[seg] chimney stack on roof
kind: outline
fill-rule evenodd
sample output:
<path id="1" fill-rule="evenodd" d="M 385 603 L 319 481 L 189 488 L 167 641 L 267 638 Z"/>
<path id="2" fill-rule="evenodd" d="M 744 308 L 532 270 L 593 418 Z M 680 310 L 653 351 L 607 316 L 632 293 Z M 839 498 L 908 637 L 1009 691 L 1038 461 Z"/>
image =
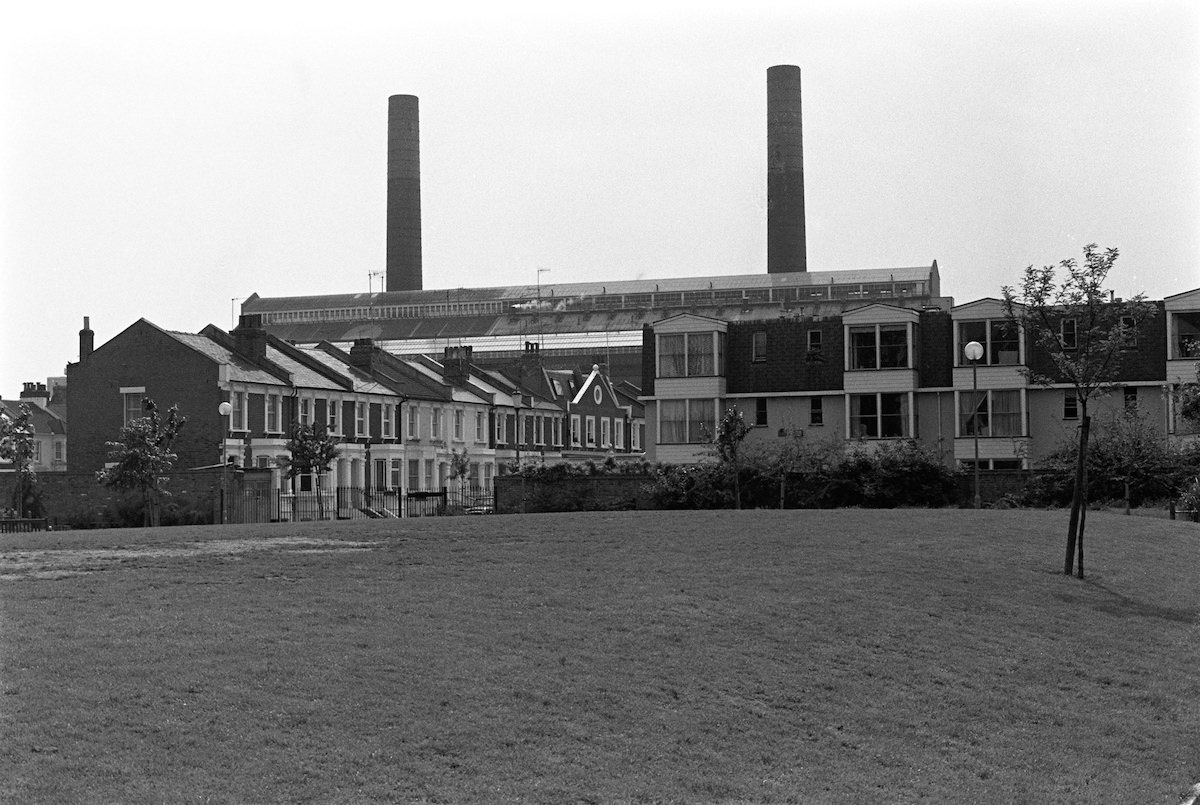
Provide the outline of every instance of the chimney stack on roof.
<path id="1" fill-rule="evenodd" d="M 94 333 L 90 327 L 90 317 L 85 316 L 83 328 L 79 332 L 79 356 L 80 360 L 84 359 L 94 351 Z"/>
<path id="2" fill-rule="evenodd" d="M 235 343 L 235 350 L 238 354 L 256 361 L 266 359 L 267 345 L 267 334 L 262 325 L 262 314 L 241 314 L 238 325 L 231 333 Z"/>
<path id="3" fill-rule="evenodd" d="M 473 348 L 469 346 L 449 346 L 444 349 L 443 365 L 445 382 L 453 386 L 460 387 L 466 385 L 469 379 Z"/>
<path id="4" fill-rule="evenodd" d="M 39 407 L 44 409 L 49 402 L 51 394 L 44 383 L 30 382 L 25 382 L 19 396 L 20 400 L 29 402 Z"/>
<path id="5" fill-rule="evenodd" d="M 351 366 L 369 374 L 373 372 L 376 358 L 382 350 L 374 342 L 372 338 L 360 338 L 354 340 L 349 354 Z"/>

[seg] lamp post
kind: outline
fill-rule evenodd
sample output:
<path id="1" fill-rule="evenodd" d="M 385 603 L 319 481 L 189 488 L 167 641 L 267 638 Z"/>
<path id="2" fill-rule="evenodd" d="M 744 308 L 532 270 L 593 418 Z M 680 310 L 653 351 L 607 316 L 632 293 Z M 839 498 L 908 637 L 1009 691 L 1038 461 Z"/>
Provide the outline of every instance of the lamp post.
<path id="1" fill-rule="evenodd" d="M 222 431 L 220 442 L 219 459 L 222 466 L 220 497 L 220 524 L 226 524 L 226 504 L 227 470 L 228 463 L 225 456 L 226 444 L 229 432 L 228 418 L 232 411 L 232 405 L 227 401 L 222 401 L 217 408 L 221 417 L 225 418 L 226 426 Z"/>
<path id="2" fill-rule="evenodd" d="M 519 393 L 514 396 L 514 408 L 515 412 L 514 427 L 514 437 L 516 452 L 517 471 L 520 477 L 520 493 L 521 497 L 520 508 L 520 514 L 526 514 L 526 494 L 525 479 L 521 463 L 521 407 L 524 400 L 524 394 Z"/>
<path id="3" fill-rule="evenodd" d="M 972 426 L 974 446 L 974 509 L 981 509 L 979 454 L 979 439 L 977 366 L 984 353 L 984 347 L 977 341 L 971 341 L 964 346 L 964 355 L 972 364 L 972 404 L 973 408 L 972 421 Z"/>

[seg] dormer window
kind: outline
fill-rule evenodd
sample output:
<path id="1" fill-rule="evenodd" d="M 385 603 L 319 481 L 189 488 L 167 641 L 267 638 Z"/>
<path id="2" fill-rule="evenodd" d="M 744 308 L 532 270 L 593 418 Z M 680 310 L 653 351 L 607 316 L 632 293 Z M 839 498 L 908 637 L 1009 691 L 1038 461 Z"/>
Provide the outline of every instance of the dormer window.
<path id="1" fill-rule="evenodd" d="M 980 365 L 1017 365 L 1019 361 L 1019 341 L 1016 325 L 1004 319 L 987 319 L 989 320 L 963 321 L 958 323 L 958 348 L 955 355 L 959 366 L 970 365 L 963 354 L 963 347 L 972 341 L 980 343 L 984 348 L 984 356 Z"/>

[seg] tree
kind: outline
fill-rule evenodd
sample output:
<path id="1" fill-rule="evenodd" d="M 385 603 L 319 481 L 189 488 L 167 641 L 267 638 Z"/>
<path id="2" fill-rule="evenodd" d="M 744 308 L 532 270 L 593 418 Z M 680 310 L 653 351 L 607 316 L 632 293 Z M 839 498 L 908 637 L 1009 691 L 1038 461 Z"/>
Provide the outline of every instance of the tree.
<path id="1" fill-rule="evenodd" d="M 735 508 L 741 509 L 740 478 L 740 451 L 742 443 L 751 429 L 745 422 L 742 412 L 735 406 L 726 410 L 716 425 L 716 429 L 711 438 L 712 446 L 721 464 L 730 468 L 733 477 L 735 504 Z"/>
<path id="2" fill-rule="evenodd" d="M 1078 578 L 1084 578 L 1083 539 L 1086 518 L 1087 454 L 1091 420 L 1088 403 L 1117 382 L 1122 366 L 1122 355 L 1134 341 L 1139 326 L 1156 313 L 1153 305 L 1141 294 L 1127 300 L 1118 300 L 1103 286 L 1119 254 L 1115 247 L 1100 252 L 1095 243 L 1085 245 L 1083 262 L 1067 257 L 1056 266 L 1026 267 L 1020 289 L 1005 286 L 1002 290 L 1005 313 L 1009 321 L 1022 329 L 1037 354 L 1022 371 L 1031 382 L 1044 387 L 1064 383 L 1072 389 L 1080 417 L 1079 440 L 1064 568 L 1068 576 L 1076 562 Z M 1048 372 L 1035 368 L 1038 355 L 1049 360 Z"/>
<path id="3" fill-rule="evenodd" d="M 457 449 L 452 450 L 449 463 L 450 467 L 450 477 L 459 481 L 460 504 L 466 505 L 466 498 L 465 489 L 469 474 L 469 457 L 467 449 L 465 447 L 460 453 Z"/>
<path id="4" fill-rule="evenodd" d="M 113 465 L 97 473 L 97 481 L 107 486 L 123 491 L 139 490 L 143 504 L 143 526 L 159 524 L 159 499 L 170 494 L 159 486 L 161 477 L 170 470 L 178 456 L 172 451 L 172 444 L 188 419 L 179 415 L 177 406 L 172 406 L 163 420 L 154 401 L 147 397 L 142 399 L 146 416 L 129 423 L 121 429 L 119 441 L 105 442 L 109 449 L 108 458 Z"/>
<path id="5" fill-rule="evenodd" d="M 1200 426 L 1200 362 L 1196 363 L 1196 380 L 1182 385 L 1179 389 L 1176 399 L 1177 411 L 1180 417 Z"/>
<path id="6" fill-rule="evenodd" d="M 321 478 L 324 473 L 328 472 L 333 461 L 339 454 L 337 437 L 329 434 L 326 426 L 319 424 L 294 426 L 287 447 L 291 456 L 280 460 L 286 476 L 290 479 L 311 473 L 314 477 L 314 487 L 317 498 L 319 519 L 325 519 L 324 501 L 321 488 Z"/>
<path id="7" fill-rule="evenodd" d="M 18 517 L 31 518 L 44 516 L 37 476 L 33 469 L 34 439 L 35 428 L 32 423 L 32 412 L 28 404 L 21 403 L 16 420 L 11 419 L 7 413 L 0 413 L 0 460 L 13 461 L 16 474 L 12 495 L 12 507 Z"/>
<path id="8" fill-rule="evenodd" d="M 788 480 L 799 476 L 807 480 L 828 474 L 829 470 L 844 456 L 844 446 L 841 441 L 833 439 L 807 439 L 802 428 L 788 427 L 786 439 L 759 442 L 748 446 L 742 452 L 741 458 L 745 464 L 755 467 L 762 477 L 778 487 L 778 505 L 780 509 L 785 508 L 788 492 Z"/>

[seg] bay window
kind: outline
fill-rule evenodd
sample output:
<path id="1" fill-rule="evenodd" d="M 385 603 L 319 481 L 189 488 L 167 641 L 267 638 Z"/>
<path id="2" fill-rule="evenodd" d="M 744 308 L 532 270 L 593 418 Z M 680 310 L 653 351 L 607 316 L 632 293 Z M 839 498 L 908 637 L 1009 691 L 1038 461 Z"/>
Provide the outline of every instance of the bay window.
<path id="1" fill-rule="evenodd" d="M 660 423 L 659 442 L 669 444 L 692 444 L 707 443 L 715 431 L 716 405 L 715 400 L 708 398 L 660 401 L 659 419 Z"/>
<path id="2" fill-rule="evenodd" d="M 908 393 L 879 393 L 875 394 L 850 395 L 850 438 L 901 438 L 910 436 L 909 419 L 910 405 Z"/>
<path id="3" fill-rule="evenodd" d="M 961 436 L 973 436 L 977 434 L 982 437 L 1010 437 L 1023 435 L 1020 390 L 982 390 L 977 392 L 964 391 L 959 393 L 959 407 L 960 415 L 959 432 Z"/>
<path id="4" fill-rule="evenodd" d="M 724 348 L 725 334 L 721 332 L 702 332 L 698 333 L 666 334 L 658 336 L 658 376 L 666 378 L 671 377 L 691 377 L 718 376 L 724 374 Z"/>
<path id="5" fill-rule="evenodd" d="M 967 343 L 974 341 L 980 343 L 984 348 L 984 355 L 981 363 L 988 365 L 1017 365 L 1019 361 L 1019 340 L 1017 327 L 1004 319 L 990 319 L 992 320 L 964 321 L 958 323 L 958 349 L 956 353 L 958 365 L 970 365 L 963 354 L 963 349 Z"/>
<path id="6" fill-rule="evenodd" d="M 909 349 L 908 324 L 883 324 L 879 325 L 851 326 L 849 330 L 850 343 L 849 356 L 849 370 L 905 368 L 909 367 Z"/>

